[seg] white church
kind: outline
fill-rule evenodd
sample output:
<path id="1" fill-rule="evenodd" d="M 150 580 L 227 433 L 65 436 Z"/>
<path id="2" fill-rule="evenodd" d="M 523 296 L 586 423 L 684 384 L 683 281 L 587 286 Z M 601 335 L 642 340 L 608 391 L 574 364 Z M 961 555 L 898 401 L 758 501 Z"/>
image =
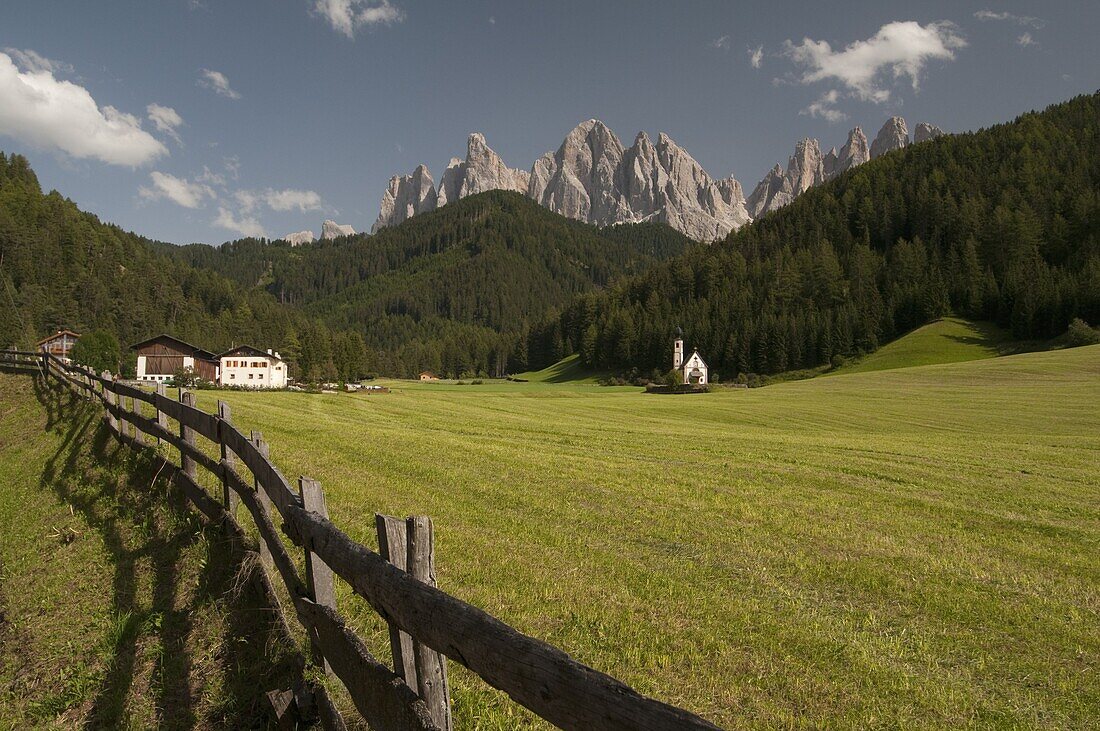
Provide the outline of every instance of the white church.
<path id="1" fill-rule="evenodd" d="M 682 384 L 689 384 L 706 385 L 708 381 L 708 367 L 697 350 L 693 350 L 691 355 L 685 362 L 684 355 L 684 345 L 682 328 L 677 327 L 673 347 L 673 368 L 682 375 Z"/>

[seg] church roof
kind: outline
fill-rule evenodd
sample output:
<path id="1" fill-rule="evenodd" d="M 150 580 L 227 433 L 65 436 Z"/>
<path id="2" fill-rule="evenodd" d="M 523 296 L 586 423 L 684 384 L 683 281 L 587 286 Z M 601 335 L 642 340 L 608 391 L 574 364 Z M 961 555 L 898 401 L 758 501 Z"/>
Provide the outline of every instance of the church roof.
<path id="1" fill-rule="evenodd" d="M 699 362 L 702 366 L 707 367 L 707 365 L 697 349 L 693 349 L 691 356 L 684 360 L 683 367 L 686 368 L 687 364 L 694 358 L 698 357 Z"/>

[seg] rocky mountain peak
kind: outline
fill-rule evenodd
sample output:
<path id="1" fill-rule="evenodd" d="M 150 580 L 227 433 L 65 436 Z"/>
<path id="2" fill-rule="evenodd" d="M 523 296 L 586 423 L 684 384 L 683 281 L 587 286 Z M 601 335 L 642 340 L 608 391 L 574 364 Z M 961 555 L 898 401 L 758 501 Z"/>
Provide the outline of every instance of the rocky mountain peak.
<path id="1" fill-rule="evenodd" d="M 373 234 L 385 226 L 398 224 L 414 215 L 435 209 L 438 197 L 432 176 L 426 165 L 420 164 L 411 175 L 392 176 L 381 201 L 379 215 L 371 230 Z"/>
<path id="2" fill-rule="evenodd" d="M 945 134 L 941 128 L 926 122 L 917 123 L 914 134 L 914 143 L 918 143 L 937 138 Z"/>
<path id="3" fill-rule="evenodd" d="M 900 117 L 891 117 L 880 130 L 870 148 L 870 158 L 874 159 L 888 152 L 905 147 L 909 144 L 908 128 L 904 119 Z"/>
<path id="4" fill-rule="evenodd" d="M 298 246 L 304 244 L 312 243 L 316 238 L 313 232 L 308 230 L 300 231 L 301 232 L 289 233 L 282 237 L 285 240 L 292 246 Z"/>
<path id="5" fill-rule="evenodd" d="M 757 186 L 747 200 L 747 212 L 754 218 L 786 205 L 798 195 L 813 186 L 819 184 L 827 179 L 827 168 L 834 169 L 840 163 L 831 158 L 822 155 L 819 142 L 815 139 L 806 138 L 796 144 L 794 153 L 789 159 L 786 171 L 778 163 Z"/>
<path id="6" fill-rule="evenodd" d="M 895 117 L 887 121 L 871 146 L 860 126 L 852 129 L 839 151 L 834 147 L 824 154 L 817 139 L 807 138 L 798 142 L 786 168 L 777 163 L 746 199 L 741 185 L 734 177 L 715 179 L 664 131 L 654 141 L 642 130 L 627 149 L 613 131 L 598 119 L 587 119 L 571 129 L 557 149 L 536 159 L 529 172 L 508 168 L 479 132 L 469 135 L 465 160 L 452 158 L 433 193 L 432 178 L 426 166 L 421 165 L 410 175 L 393 177 L 383 197 L 374 231 L 466 196 L 494 189 L 520 191 L 540 204 L 564 216 L 603 226 L 626 222 L 663 221 L 695 240 L 710 241 L 724 236 L 758 216 L 784 206 L 806 190 L 886 152 L 910 143 L 905 119 Z M 924 122 L 917 128 L 917 140 L 930 139 L 943 131 Z"/>
<path id="7" fill-rule="evenodd" d="M 338 237 L 354 235 L 356 232 L 352 226 L 339 224 L 332 220 L 324 220 L 322 228 L 321 240 L 330 240 Z"/>
<path id="8" fill-rule="evenodd" d="M 444 205 L 448 202 L 489 190 L 500 189 L 526 192 L 528 184 L 526 172 L 508 168 L 500 157 L 488 144 L 483 134 L 473 133 L 468 137 L 466 160 L 462 161 L 452 158 L 440 181 L 436 203 L 436 207 Z"/>

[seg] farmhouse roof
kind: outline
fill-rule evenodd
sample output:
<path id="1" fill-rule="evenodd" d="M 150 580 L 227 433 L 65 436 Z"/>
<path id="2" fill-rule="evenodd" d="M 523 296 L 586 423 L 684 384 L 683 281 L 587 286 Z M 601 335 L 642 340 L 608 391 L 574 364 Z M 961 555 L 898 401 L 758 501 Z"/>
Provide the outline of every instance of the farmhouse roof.
<path id="1" fill-rule="evenodd" d="M 189 352 L 194 356 L 204 360 L 208 360 L 212 361 L 218 359 L 215 354 L 192 345 L 175 337 L 165 334 L 160 334 L 129 346 L 131 350 L 136 350 L 145 346 L 154 344 L 159 342 L 170 346 L 182 352 Z"/>
<path id="2" fill-rule="evenodd" d="M 36 344 L 36 346 L 41 345 L 52 340 L 65 335 L 69 335 L 75 338 L 80 338 L 79 334 L 67 329 L 62 329 L 40 340 Z"/>
<path id="3" fill-rule="evenodd" d="M 282 357 L 272 352 L 264 351 L 249 345 L 242 345 L 230 349 L 215 356 L 219 359 L 235 355 L 252 356 L 270 358 L 279 361 L 283 361 Z"/>

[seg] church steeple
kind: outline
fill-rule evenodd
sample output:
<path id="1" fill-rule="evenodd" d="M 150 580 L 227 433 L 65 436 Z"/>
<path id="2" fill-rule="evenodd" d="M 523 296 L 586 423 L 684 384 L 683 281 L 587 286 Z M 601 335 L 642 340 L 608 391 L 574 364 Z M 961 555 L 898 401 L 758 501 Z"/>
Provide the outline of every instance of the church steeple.
<path id="1" fill-rule="evenodd" d="M 683 330 L 679 327 L 677 327 L 675 333 L 673 352 L 673 368 L 679 370 L 683 364 L 684 360 Z"/>

